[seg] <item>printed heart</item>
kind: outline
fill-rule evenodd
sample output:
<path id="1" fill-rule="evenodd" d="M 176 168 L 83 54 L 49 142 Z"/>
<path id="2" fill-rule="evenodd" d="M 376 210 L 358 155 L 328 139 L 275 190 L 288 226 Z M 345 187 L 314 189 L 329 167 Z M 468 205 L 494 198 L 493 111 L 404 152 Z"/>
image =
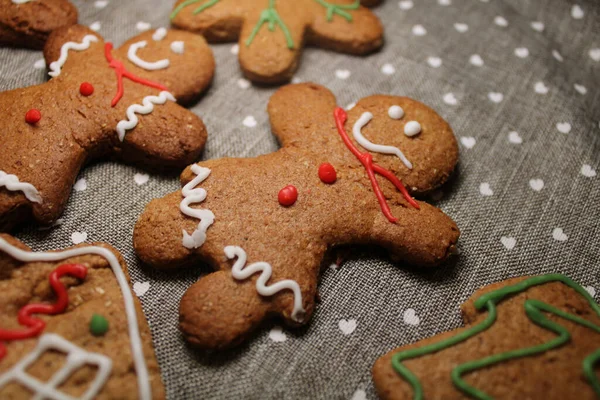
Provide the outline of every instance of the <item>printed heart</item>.
<path id="1" fill-rule="evenodd" d="M 553 56 L 557 61 L 562 62 L 564 61 L 564 59 L 560 53 L 556 50 L 553 50 L 552 53 Z"/>
<path id="2" fill-rule="evenodd" d="M 357 326 L 357 324 L 356 320 L 352 319 L 348 320 L 343 319 L 338 322 L 338 324 L 339 328 L 342 332 L 344 335 L 348 335 L 352 334 L 355 330 Z"/>
<path id="3" fill-rule="evenodd" d="M 587 92 L 587 88 L 584 86 L 576 83 L 574 86 L 575 90 L 582 95 L 585 95 Z"/>
<path id="4" fill-rule="evenodd" d="M 37 69 L 45 69 L 46 67 L 45 59 L 38 59 L 34 64 L 34 68 Z"/>
<path id="5" fill-rule="evenodd" d="M 557 241 L 559 241 L 563 242 L 568 240 L 568 236 L 564 233 L 562 228 L 555 228 L 552 233 L 553 238 Z"/>
<path id="6" fill-rule="evenodd" d="M 408 10 L 412 8 L 413 8 L 414 4 L 413 3 L 411 0 L 404 0 L 399 2 L 399 8 L 403 10 Z"/>
<path id="7" fill-rule="evenodd" d="M 451 0 L 438 0 L 438 4 L 443 6 L 447 6 L 451 5 Z"/>
<path id="8" fill-rule="evenodd" d="M 349 70 L 344 69 L 342 70 L 336 70 L 335 73 L 336 77 L 343 80 L 347 79 L 350 77 L 351 73 Z"/>
<path id="9" fill-rule="evenodd" d="M 476 139 L 473 137 L 461 137 L 461 143 L 468 149 L 470 149 L 474 147 L 476 143 Z"/>
<path id="10" fill-rule="evenodd" d="M 150 283 L 148 282 L 135 282 L 133 286 L 133 290 L 137 297 L 140 297 L 144 295 L 148 291 L 150 287 Z"/>
<path id="11" fill-rule="evenodd" d="M 387 63 L 383 65 L 381 69 L 381 72 L 386 75 L 391 75 L 395 73 L 396 71 L 395 67 L 391 64 Z"/>
<path id="12" fill-rule="evenodd" d="M 543 31 L 545 27 L 543 23 L 539 21 L 533 21 L 535 22 L 531 22 L 531 27 L 536 31 L 541 32 Z"/>
<path id="13" fill-rule="evenodd" d="M 76 245 L 85 242 L 87 239 L 87 233 L 85 232 L 73 232 L 71 236 L 71 238 L 72 242 Z"/>
<path id="14" fill-rule="evenodd" d="M 592 60 L 598 62 L 600 61 L 600 48 L 594 48 L 589 51 L 589 55 Z"/>
<path id="15" fill-rule="evenodd" d="M 236 55 L 239 53 L 239 44 L 236 44 L 232 46 L 230 50 L 231 54 Z"/>
<path id="16" fill-rule="evenodd" d="M 97 0 L 99 1 L 95 1 L 94 5 L 96 9 L 101 9 L 105 8 L 108 4 L 108 1 L 104 0 Z"/>
<path id="17" fill-rule="evenodd" d="M 475 54 L 471 56 L 469 61 L 472 65 L 477 66 L 479 67 L 484 65 L 484 62 L 480 55 L 476 54 Z"/>
<path id="18" fill-rule="evenodd" d="M 351 399 L 352 400 L 367 400 L 367 396 L 365 391 L 363 390 L 357 390 L 353 395 Z"/>
<path id="19" fill-rule="evenodd" d="M 87 183 L 85 178 L 80 178 L 82 179 L 77 180 L 73 187 L 74 190 L 78 192 L 85 191 L 87 188 Z"/>
<path id="20" fill-rule="evenodd" d="M 99 21 L 95 21 L 97 22 L 94 22 L 89 26 L 91 30 L 95 31 L 96 32 L 100 30 L 101 28 L 101 23 Z"/>
<path id="21" fill-rule="evenodd" d="M 251 84 L 249 80 L 243 78 L 239 78 L 237 82 L 239 88 L 243 89 L 247 89 L 250 88 Z"/>
<path id="22" fill-rule="evenodd" d="M 584 12 L 582 8 L 578 5 L 574 5 L 571 10 L 571 16 L 575 19 L 582 19 L 584 16 Z"/>
<path id="23" fill-rule="evenodd" d="M 540 191 L 544 188 L 544 184 L 543 180 L 539 179 L 531 179 L 529 182 L 530 187 L 535 191 L 539 192 Z"/>
<path id="24" fill-rule="evenodd" d="M 595 298 L 596 292 L 595 288 L 591 286 L 587 286 L 583 288 L 590 294 L 591 297 Z"/>
<path id="25" fill-rule="evenodd" d="M 572 128 L 570 124 L 571 123 L 566 122 L 556 123 L 556 127 L 558 131 L 564 134 L 568 134 L 571 130 Z"/>
<path id="26" fill-rule="evenodd" d="M 516 239 L 512 237 L 507 237 L 503 236 L 502 238 L 501 236 L 501 242 L 503 245 L 507 250 L 513 250 L 516 244 Z"/>
<path id="27" fill-rule="evenodd" d="M 149 174 L 137 173 L 134 175 L 134 180 L 137 185 L 142 185 L 146 184 L 149 180 Z"/>
<path id="28" fill-rule="evenodd" d="M 499 103 L 503 101 L 503 95 L 502 93 L 494 92 L 490 92 L 488 95 L 489 100 L 495 103 Z"/>
<path id="29" fill-rule="evenodd" d="M 447 93 L 443 96 L 443 100 L 446 104 L 451 105 L 457 105 L 458 103 L 458 102 L 454 94 L 452 93 Z"/>
<path id="30" fill-rule="evenodd" d="M 514 131 L 511 131 L 508 136 L 510 144 L 511 143 L 516 144 L 520 144 L 522 143 L 522 139 L 518 132 Z"/>
<path id="31" fill-rule="evenodd" d="M 412 31 L 413 35 L 418 36 L 423 36 L 427 34 L 427 32 L 425 28 L 421 25 L 420 24 L 418 25 L 413 26 Z"/>
<path id="32" fill-rule="evenodd" d="M 442 60 L 438 57 L 428 57 L 427 61 L 430 66 L 434 68 L 437 68 L 441 66 L 442 64 Z"/>
<path id="33" fill-rule="evenodd" d="M 410 308 L 406 310 L 405 310 L 403 314 L 403 319 L 404 323 L 410 325 L 415 326 L 419 325 L 420 321 L 420 318 L 416 315 L 416 311 L 414 309 Z"/>
<path id="34" fill-rule="evenodd" d="M 252 128 L 257 126 L 257 122 L 255 118 L 252 116 L 247 116 L 243 121 L 243 125 L 247 127 Z"/>
<path id="35" fill-rule="evenodd" d="M 489 184 L 490 183 L 481 183 L 479 189 L 481 195 L 486 196 L 492 196 L 493 194 L 493 192 Z"/>
<path id="36" fill-rule="evenodd" d="M 494 18 L 494 20 L 495 24 L 499 26 L 504 27 L 508 26 L 508 22 L 505 18 L 501 16 L 498 16 Z"/>
<path id="37" fill-rule="evenodd" d="M 280 343 L 281 342 L 285 342 L 287 338 L 281 327 L 274 327 L 270 330 L 269 335 L 269 337 L 272 341 Z"/>
<path id="38" fill-rule="evenodd" d="M 527 48 L 521 47 L 515 49 L 515 55 L 520 58 L 525 58 L 529 56 L 529 51 Z"/>
<path id="39" fill-rule="evenodd" d="M 584 164 L 581 169 L 581 174 L 586 177 L 595 177 L 596 175 L 596 171 L 588 164 Z"/>
<path id="40" fill-rule="evenodd" d="M 138 31 L 143 32 L 148 30 L 151 28 L 151 24 L 147 22 L 139 21 L 141 22 L 137 22 L 136 27 L 136 28 Z"/>
<path id="41" fill-rule="evenodd" d="M 534 87 L 536 93 L 541 94 L 547 94 L 549 90 L 547 86 L 542 82 L 537 82 Z"/>
<path id="42" fill-rule="evenodd" d="M 461 33 L 463 33 L 467 32 L 469 28 L 467 24 L 461 23 L 455 23 L 454 26 L 457 31 Z"/>

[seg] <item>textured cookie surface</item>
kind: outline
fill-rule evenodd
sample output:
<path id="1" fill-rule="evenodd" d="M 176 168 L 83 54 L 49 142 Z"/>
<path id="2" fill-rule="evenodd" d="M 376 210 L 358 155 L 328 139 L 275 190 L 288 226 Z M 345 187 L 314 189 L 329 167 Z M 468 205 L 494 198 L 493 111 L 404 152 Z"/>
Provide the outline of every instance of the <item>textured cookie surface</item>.
<path id="1" fill-rule="evenodd" d="M 187 291 L 180 304 L 180 326 L 188 341 L 203 347 L 214 348 L 227 347 L 239 343 L 264 320 L 273 316 L 282 317 L 288 324 L 295 325 L 307 322 L 313 309 L 320 264 L 327 250 L 334 246 L 350 244 L 372 244 L 384 246 L 395 259 L 425 267 L 439 265 L 452 253 L 459 234 L 456 224 L 439 209 L 422 202 L 416 202 L 379 174 L 371 181 L 367 170 L 351 149 L 358 151 L 382 170 L 390 171 L 390 175 L 405 180 L 415 192 L 426 191 L 441 184 L 451 173 L 457 161 L 457 146 L 451 128 L 433 110 L 411 99 L 391 96 L 373 96 L 362 100 L 348 113 L 337 107 L 335 97 L 327 88 L 313 84 L 299 84 L 282 87 L 271 98 L 268 108 L 273 132 L 283 146 L 278 152 L 256 158 L 211 160 L 190 166 L 181 174 L 184 189 L 150 202 L 135 226 L 134 245 L 137 253 L 143 261 L 157 268 L 193 267 L 202 262 L 210 264 L 217 271 L 202 278 Z M 369 111 L 373 119 L 361 130 L 369 139 L 402 149 L 413 164 L 409 170 L 396 155 L 368 153 L 351 138 L 353 127 Z M 403 133 L 405 124 L 417 118 L 422 128 L 421 133 L 410 138 Z M 402 119 L 392 119 L 388 114 L 391 106 L 402 106 L 405 114 Z M 376 187 L 383 192 L 380 200 L 374 193 Z M 323 173 L 334 170 L 335 178 Z M 390 213 L 387 217 L 382 211 L 387 207 Z"/>
<path id="2" fill-rule="evenodd" d="M 290 80 L 298 66 L 302 50 L 306 44 L 345 53 L 363 55 L 375 51 L 383 45 L 383 28 L 377 17 L 368 9 L 360 5 L 359 0 L 297 0 L 293 1 L 275 0 L 214 0 L 210 1 L 178 0 L 171 15 L 172 24 L 179 28 L 199 33 L 212 42 L 234 41 L 239 38 L 239 61 L 244 74 L 253 81 L 265 83 L 280 83 Z M 363 5 L 369 6 L 375 5 L 376 1 L 362 1 Z"/>
<path id="3" fill-rule="evenodd" d="M 556 274 L 529 278 L 517 278 L 491 285 L 477 291 L 462 307 L 463 317 L 466 326 L 392 351 L 378 360 L 373 369 L 373 376 L 378 395 L 383 399 L 414 399 L 480 398 L 484 395 L 499 399 L 571 399 L 593 399 L 600 395 L 600 371 L 591 367 L 586 372 L 584 360 L 596 365 L 600 357 L 600 308 L 584 289 L 564 276 Z M 493 363 L 477 366 L 469 363 L 486 361 L 489 357 L 496 357 Z M 423 392 L 417 391 L 408 374 L 412 374 Z M 401 373 L 393 362 L 394 357 L 407 372 Z M 464 368 L 457 381 L 452 374 Z M 509 357 L 515 350 L 521 357 Z M 451 343 L 463 335 L 464 341 Z M 418 352 L 414 358 L 407 356 L 412 352 Z M 543 322 L 534 323 L 533 318 L 539 318 Z M 489 299 L 496 305 L 487 306 Z M 439 350 L 430 346 L 443 346 Z"/>
<path id="4" fill-rule="evenodd" d="M 51 32 L 59 28 L 76 24 L 78 16 L 77 9 L 67 0 L 0 0 L 0 45 L 38 49 L 42 49 Z"/>
<path id="5" fill-rule="evenodd" d="M 214 61 L 211 51 L 203 38 L 188 32 L 160 30 L 142 33 L 115 50 L 97 34 L 85 27 L 76 25 L 54 31 L 43 50 L 52 79 L 41 85 L 0 93 L 0 107 L 3 111 L 3 127 L 0 138 L 0 230 L 7 230 L 22 218 L 32 218 L 43 224 L 50 224 L 60 216 L 78 172 L 87 161 L 101 157 L 112 156 L 148 169 L 182 168 L 199 158 L 207 137 L 205 126 L 199 117 L 177 104 L 175 100 L 184 103 L 191 101 L 210 84 L 214 70 Z"/>
<path id="6" fill-rule="evenodd" d="M 25 369 L 26 375 L 41 382 L 47 383 L 62 394 L 78 398 L 89 392 L 106 366 L 101 368 L 89 360 L 100 359 L 109 364 L 106 380 L 99 380 L 98 388 L 90 398 L 99 399 L 129 399 L 148 398 L 148 392 L 155 399 L 161 399 L 165 397 L 159 369 L 153 350 L 151 335 L 139 302 L 131 293 L 125 262 L 117 252 L 105 244 L 75 247 L 70 249 L 48 253 L 32 253 L 26 246 L 7 235 L 0 235 L 0 338 L 5 355 L 0 357 L 0 397 L 4 399 L 33 398 L 34 391 L 23 379 L 24 374 L 16 371 L 16 367 L 43 345 L 52 344 L 50 348 L 38 355 Z M 53 272 L 70 265 L 82 267 L 86 272 L 83 278 L 67 274 L 59 278 L 60 285 L 66 290 L 65 308 L 54 315 L 39 310 L 29 314 L 32 318 L 42 320 L 46 326 L 36 335 L 16 340 L 7 340 L 7 331 L 22 332 L 27 331 L 29 325 L 19 323 L 18 313 L 33 305 L 40 304 L 46 307 L 60 303 L 58 294 L 51 286 L 49 279 Z M 91 332 L 90 323 L 94 315 L 108 323 L 108 329 L 101 334 L 102 330 Z M 75 368 L 62 381 L 50 382 L 72 362 Z M 54 350 L 64 345 L 76 346 L 78 350 L 67 352 Z M 109 259 L 101 254 L 91 254 L 85 249 L 95 249 L 100 253 L 105 252 L 113 256 L 112 264 Z M 120 269 L 124 281 L 123 288 L 113 269 Z M 74 362 L 78 354 L 86 361 L 80 365 Z M 41 258 L 36 261 L 18 261 L 32 256 Z M 125 312 L 128 305 L 133 312 L 134 319 Z M 68 251 L 79 251 L 80 255 L 69 256 Z M 58 256 L 60 260 L 40 261 Z M 137 341 L 140 346 L 136 349 L 132 344 Z M 72 357 L 73 361 L 68 361 L 67 355 Z M 135 326 L 134 332 L 128 324 Z M 130 300 L 124 298 L 126 292 Z"/>

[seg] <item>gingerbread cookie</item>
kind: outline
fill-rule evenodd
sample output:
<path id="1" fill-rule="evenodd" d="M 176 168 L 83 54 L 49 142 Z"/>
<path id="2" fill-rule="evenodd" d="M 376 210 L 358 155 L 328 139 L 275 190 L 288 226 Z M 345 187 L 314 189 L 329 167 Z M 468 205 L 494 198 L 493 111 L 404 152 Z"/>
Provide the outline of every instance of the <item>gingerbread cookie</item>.
<path id="1" fill-rule="evenodd" d="M 211 82 L 215 65 L 211 50 L 202 37 L 184 31 L 169 31 L 163 28 L 136 36 L 117 49 L 87 28 L 77 25 L 53 31 L 44 52 L 53 79 L 41 85 L 0 93 L 0 107 L 3 111 L 3 128 L 0 133 L 0 230 L 8 229 L 18 221 L 30 217 L 43 224 L 50 224 L 61 215 L 78 172 L 87 161 L 113 155 L 128 163 L 133 163 L 149 169 L 173 168 L 180 169 L 199 158 L 207 137 L 206 129 L 201 119 L 175 102 L 188 103 L 198 96 Z"/>
<path id="2" fill-rule="evenodd" d="M 137 253 L 143 261 L 157 268 L 177 268 L 207 263 L 217 271 L 203 277 L 187 291 L 180 303 L 180 327 L 189 342 L 205 348 L 221 348 L 238 344 L 265 319 L 277 315 L 290 325 L 306 324 L 313 310 L 320 265 L 327 250 L 337 245 L 354 244 L 373 244 L 385 247 L 393 258 L 424 267 L 437 266 L 453 253 L 459 232 L 454 222 L 439 209 L 413 199 L 400 181 L 404 181 L 413 193 L 425 192 L 442 184 L 454 169 L 458 156 L 457 144 L 450 126 L 430 108 L 409 98 L 390 96 L 371 96 L 360 101 L 348 114 L 336 105 L 335 96 L 327 89 L 314 83 L 284 86 L 274 94 L 268 106 L 272 128 L 283 147 L 278 152 L 255 158 L 212 160 L 189 166 L 181 175 L 183 189 L 149 203 L 135 227 L 134 244 Z M 414 136 L 416 124 L 420 131 Z"/>
<path id="3" fill-rule="evenodd" d="M 466 326 L 392 351 L 377 361 L 373 369 L 373 377 L 378 394 L 383 399 L 444 399 L 448 398 L 507 399 L 591 399 L 600 397 L 600 374 L 598 368 L 600 357 L 600 308 L 586 290 L 564 275 L 551 274 L 513 279 L 488 286 L 476 292 L 462 307 L 463 317 Z"/>
<path id="4" fill-rule="evenodd" d="M 78 16 L 77 9 L 67 0 L 0 0 L 0 45 L 15 47 L 23 47 L 35 49 L 42 49 L 51 32 L 59 28 L 73 25 L 77 23 Z"/>
<path id="5" fill-rule="evenodd" d="M 22 243 L 7 235 L 0 235 L 0 397 L 6 399 L 29 398 L 60 399 L 115 399 L 160 399 L 165 397 L 159 369 L 153 350 L 150 330 L 146 322 L 139 301 L 132 295 L 124 259 L 107 244 L 81 245 L 61 251 L 45 252 L 32 252 Z"/>
<path id="6" fill-rule="evenodd" d="M 296 0 L 292 1 L 276 0 L 178 0 L 171 15 L 172 24 L 179 28 L 203 34 L 210 42 L 229 42 L 239 39 L 239 61 L 244 74 L 252 81 L 264 83 L 280 83 L 290 80 L 297 68 L 302 50 L 306 44 L 349 54 L 365 55 L 379 49 L 383 43 L 383 28 L 377 17 L 368 9 L 362 6 L 360 0 Z M 378 1 L 362 0 L 364 5 L 373 5 Z"/>

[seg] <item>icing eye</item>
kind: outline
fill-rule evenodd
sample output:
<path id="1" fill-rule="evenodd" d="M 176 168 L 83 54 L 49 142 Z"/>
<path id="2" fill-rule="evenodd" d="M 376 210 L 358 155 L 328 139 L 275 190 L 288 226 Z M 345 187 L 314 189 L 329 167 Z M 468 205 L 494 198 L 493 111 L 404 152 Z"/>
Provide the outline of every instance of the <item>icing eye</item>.
<path id="1" fill-rule="evenodd" d="M 171 51 L 177 54 L 183 54 L 184 52 L 184 42 L 182 41 L 175 41 L 170 44 Z"/>
<path id="2" fill-rule="evenodd" d="M 397 105 L 394 105 L 389 108 L 388 113 L 389 117 L 393 119 L 397 120 L 401 119 L 404 115 L 404 111 L 401 107 Z"/>
<path id="3" fill-rule="evenodd" d="M 410 121 L 405 125 L 404 130 L 405 135 L 411 137 L 416 135 L 420 133 L 421 131 L 421 125 L 416 121 Z"/>

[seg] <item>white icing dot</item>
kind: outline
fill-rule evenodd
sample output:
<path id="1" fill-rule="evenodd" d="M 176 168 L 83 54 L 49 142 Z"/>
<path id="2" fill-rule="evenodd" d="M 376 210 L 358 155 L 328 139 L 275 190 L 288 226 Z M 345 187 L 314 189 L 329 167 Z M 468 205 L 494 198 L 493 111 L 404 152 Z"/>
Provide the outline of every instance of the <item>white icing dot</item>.
<path id="1" fill-rule="evenodd" d="M 405 135 L 411 137 L 416 135 L 420 133 L 421 131 L 421 125 L 416 121 L 410 121 L 405 125 L 404 130 Z"/>
<path id="2" fill-rule="evenodd" d="M 404 115 L 404 111 L 401 107 L 397 105 L 394 105 L 389 108 L 388 113 L 389 117 L 393 119 L 397 120 L 401 119 Z"/>
<path id="3" fill-rule="evenodd" d="M 160 27 L 153 33 L 152 38 L 155 41 L 159 41 L 163 39 L 167 36 L 167 31 L 164 27 Z"/>
<path id="4" fill-rule="evenodd" d="M 171 43 L 170 47 L 173 52 L 177 54 L 183 54 L 184 52 L 184 42 L 182 41 L 175 41 Z"/>

